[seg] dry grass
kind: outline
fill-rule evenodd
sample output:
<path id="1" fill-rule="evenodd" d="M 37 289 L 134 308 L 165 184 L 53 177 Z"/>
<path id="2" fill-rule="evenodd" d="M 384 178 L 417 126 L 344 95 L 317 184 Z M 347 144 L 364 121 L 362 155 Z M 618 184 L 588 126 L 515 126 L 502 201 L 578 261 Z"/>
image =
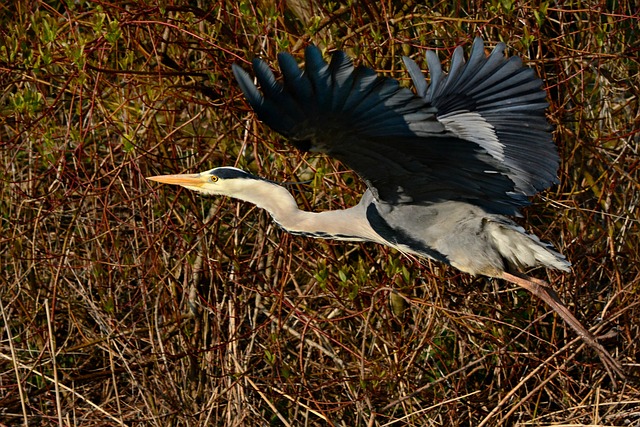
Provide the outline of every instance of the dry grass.
<path id="1" fill-rule="evenodd" d="M 627 0 L 545 7 L 548 2 L 441 2 L 432 7 L 402 1 L 333 3 L 304 13 L 292 2 L 190 2 L 188 7 L 168 2 L 40 2 L 31 0 L 0 6 L 1 127 L 0 132 L 0 260 L 3 272 L 0 278 L 0 425 L 262 425 L 417 426 L 640 425 L 640 390 L 635 379 L 614 389 L 597 358 L 540 302 L 504 283 L 466 276 L 441 265 L 407 259 L 386 248 L 294 238 L 275 228 L 265 213 L 245 204 L 150 184 L 145 176 L 207 169 L 216 165 L 236 165 L 281 182 L 312 180 L 314 185 L 292 185 L 301 206 L 319 211 L 353 205 L 363 187 L 339 165 L 292 151 L 252 116 L 231 75 L 230 65 L 259 55 L 273 63 L 279 50 L 299 53 L 309 41 L 328 49 L 344 48 L 358 61 L 407 82 L 399 57 L 406 53 L 422 61 L 426 48 L 436 48 L 446 62 L 453 48 L 480 33 L 489 46 L 502 39 L 544 77 L 550 96 L 550 116 L 562 159 L 561 184 L 535 199 L 526 213 L 526 227 L 555 244 L 575 265 L 572 274 L 544 273 L 579 318 L 602 333 L 615 332 L 602 343 L 637 377 L 640 347 L 639 156 L 640 132 L 639 21 L 637 1 Z"/>

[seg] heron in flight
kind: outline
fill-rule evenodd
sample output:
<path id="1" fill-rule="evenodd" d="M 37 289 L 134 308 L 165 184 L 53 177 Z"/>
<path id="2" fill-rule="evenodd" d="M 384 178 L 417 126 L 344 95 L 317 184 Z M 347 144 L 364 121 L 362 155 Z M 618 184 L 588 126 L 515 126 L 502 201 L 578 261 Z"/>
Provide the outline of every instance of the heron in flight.
<path id="1" fill-rule="evenodd" d="M 476 37 L 467 62 L 460 46 L 454 51 L 449 72 L 445 74 L 435 53 L 429 50 L 426 55 L 430 78 L 429 84 L 415 61 L 403 58 L 417 93 L 400 86 L 396 80 L 380 76 L 365 66 L 356 67 L 343 51 L 335 52 L 327 64 L 318 48 L 310 45 L 305 51 L 304 70 L 287 52 L 277 55 L 283 79 L 278 81 L 265 61 L 254 59 L 253 67 L 261 92 L 241 66 L 233 65 L 234 76 L 257 117 L 301 150 L 324 153 L 351 167 L 368 186 L 358 204 L 347 209 L 314 213 L 300 210 L 292 195 L 281 185 L 233 167 L 219 167 L 200 173 L 149 177 L 156 182 L 179 185 L 204 194 L 229 196 L 255 204 L 269 212 L 277 224 L 290 233 L 328 239 L 375 242 L 408 253 L 446 263 L 466 273 L 504 279 L 525 288 L 549 304 L 599 355 L 609 375 L 624 376 L 621 366 L 567 308 L 546 282 L 523 274 L 523 270 L 540 266 L 569 272 L 570 264 L 562 255 L 508 218 L 517 215 L 529 197 L 557 182 L 559 158 L 544 114 L 547 104 L 541 80 L 516 57 L 505 58 L 503 43 L 499 43 L 487 57 L 482 39 Z"/>

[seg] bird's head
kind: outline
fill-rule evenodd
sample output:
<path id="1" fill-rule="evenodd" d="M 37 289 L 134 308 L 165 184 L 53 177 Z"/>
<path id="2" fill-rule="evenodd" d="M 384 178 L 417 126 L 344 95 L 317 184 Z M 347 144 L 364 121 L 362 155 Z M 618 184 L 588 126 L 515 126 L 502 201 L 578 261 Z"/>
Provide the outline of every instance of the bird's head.
<path id="1" fill-rule="evenodd" d="M 147 179 L 167 184 L 179 185 L 191 190 L 206 194 L 230 196 L 243 199 L 242 194 L 257 181 L 265 181 L 262 179 L 237 168 L 231 167 L 219 167 L 201 173 L 191 174 L 164 175 L 149 177 Z"/>

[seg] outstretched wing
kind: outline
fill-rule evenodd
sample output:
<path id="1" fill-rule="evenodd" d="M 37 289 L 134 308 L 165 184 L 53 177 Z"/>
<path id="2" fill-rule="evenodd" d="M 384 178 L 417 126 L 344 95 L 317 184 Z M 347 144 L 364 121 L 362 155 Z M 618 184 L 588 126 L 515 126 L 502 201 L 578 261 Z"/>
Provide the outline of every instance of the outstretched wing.
<path id="1" fill-rule="evenodd" d="M 301 69 L 291 55 L 282 52 L 278 57 L 283 79 L 279 83 L 265 62 L 253 60 L 254 71 L 262 90 L 262 94 L 246 72 L 234 64 L 233 71 L 245 96 L 262 121 L 289 139 L 298 148 L 327 154 L 345 163 L 363 178 L 377 199 L 390 204 L 406 203 L 424 204 L 447 200 L 462 200 L 482 206 L 494 213 L 517 214 L 517 209 L 527 203 L 526 197 L 554 182 L 558 160 L 544 120 L 544 93 L 540 88 L 540 82 L 532 73 L 514 83 L 508 82 L 524 68 L 513 60 L 505 61 L 500 45 L 488 59 L 484 54 L 482 41 L 477 39 L 469 62 L 465 64 L 458 49 L 448 77 L 441 73 L 439 63 L 430 53 L 429 64 L 432 71 L 432 83 L 428 86 L 414 61 L 405 60 L 419 95 L 399 86 L 396 80 L 379 76 L 371 69 L 355 66 L 343 52 L 336 52 L 328 65 L 316 47 L 310 45 L 305 52 L 305 70 Z M 512 122 L 521 120 L 530 122 L 534 129 L 527 132 L 525 122 L 511 129 Z M 508 90 L 508 98 L 496 96 L 501 90 Z M 530 104 L 526 97 L 532 96 L 535 103 Z M 543 164 L 535 168 L 530 162 Z"/>
<path id="2" fill-rule="evenodd" d="M 516 191 L 530 196 L 557 182 L 558 155 L 550 133 L 551 129 L 545 118 L 546 94 L 541 88 L 542 82 L 532 69 L 523 67 L 520 57 L 504 58 L 505 43 L 498 43 L 488 58 L 485 54 L 482 38 L 475 38 L 468 62 L 465 62 L 461 46 L 456 48 L 452 57 L 449 75 L 443 74 L 437 57 L 433 51 L 428 51 L 426 55 L 431 81 L 429 85 L 415 62 L 407 57 L 403 58 L 418 93 L 428 104 L 436 108 L 438 120 L 450 131 L 462 138 L 475 142 L 506 167 L 508 176 L 514 181 Z"/>

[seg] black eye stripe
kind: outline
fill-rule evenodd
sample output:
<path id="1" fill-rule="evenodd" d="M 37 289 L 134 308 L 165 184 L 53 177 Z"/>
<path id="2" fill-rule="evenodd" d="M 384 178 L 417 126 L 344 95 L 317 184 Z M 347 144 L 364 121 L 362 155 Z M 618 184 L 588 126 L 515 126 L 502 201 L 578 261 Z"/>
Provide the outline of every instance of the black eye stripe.
<path id="1" fill-rule="evenodd" d="M 243 171 L 238 169 L 228 168 L 216 168 L 211 171 L 210 174 L 218 177 L 222 179 L 233 179 L 244 178 L 249 179 L 253 178 L 253 176 Z"/>

